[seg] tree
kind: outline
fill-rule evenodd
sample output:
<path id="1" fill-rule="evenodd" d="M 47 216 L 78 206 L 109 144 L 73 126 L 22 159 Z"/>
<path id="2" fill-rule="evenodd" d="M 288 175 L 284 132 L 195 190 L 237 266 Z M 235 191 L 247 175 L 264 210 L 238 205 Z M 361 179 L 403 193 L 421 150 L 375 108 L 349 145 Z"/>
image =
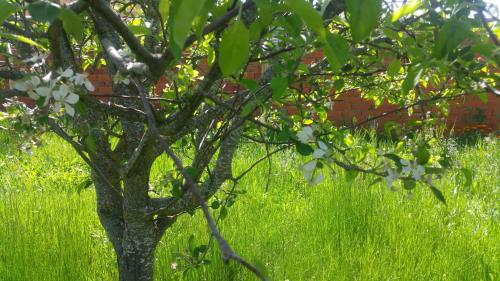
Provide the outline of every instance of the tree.
<path id="1" fill-rule="evenodd" d="M 91 168 L 91 178 L 97 194 L 97 209 L 100 220 L 116 252 L 120 280 L 153 280 L 154 255 L 156 246 L 167 228 L 174 224 L 178 216 L 201 209 L 226 261 L 235 260 L 265 280 L 263 273 L 235 253 L 217 229 L 207 203 L 226 181 L 236 184 L 249 170 L 277 151 L 293 148 L 305 156 L 303 170 L 306 180 L 313 184 L 323 180 L 323 172 L 336 165 L 345 169 L 349 178 L 361 173 L 373 174 L 391 186 L 398 180 L 406 190 L 413 190 L 418 182 L 424 183 L 443 203 L 446 199 L 431 181 L 448 167 L 446 153 L 438 156 L 426 140 L 403 143 L 392 151 L 383 151 L 375 147 L 356 144 L 348 130 L 361 125 L 337 127 L 325 117 L 335 95 L 354 89 L 379 103 L 386 100 L 411 110 L 415 106 L 435 106 L 446 112 L 447 100 L 468 94 L 497 93 L 498 74 L 491 70 L 498 67 L 499 51 L 497 18 L 491 7 L 481 1 L 418 1 L 345 0 L 322 1 L 288 0 L 222 0 L 144 0 L 132 1 L 80 0 L 62 4 L 45 1 L 0 0 L 0 51 L 7 60 L 0 71 L 0 77 L 12 81 L 13 88 L 0 90 L 0 97 L 14 117 L 22 116 L 25 129 L 35 132 L 47 127 L 69 142 Z M 268 154 L 239 176 L 232 173 L 232 159 L 241 139 L 266 145 Z M 150 193 L 149 177 L 152 163 L 165 152 L 171 160 L 174 168 L 164 173 L 171 191 L 160 195 Z M 108 103 L 93 93 L 94 87 L 85 73 L 104 63 L 113 79 L 113 92 Z M 257 80 L 246 77 L 248 66 L 255 63 L 266 64 L 266 70 Z M 326 58 L 305 64 L 304 56 L 321 49 Z M 16 101 L 27 95 L 36 101 L 36 107 L 30 109 Z M 169 81 L 161 96 L 156 95 L 156 85 L 163 76 Z M 233 94 L 222 90 L 228 82 L 238 88 Z M 288 113 L 289 106 L 296 109 L 297 113 Z M 8 123 L 18 124 L 13 117 Z"/>

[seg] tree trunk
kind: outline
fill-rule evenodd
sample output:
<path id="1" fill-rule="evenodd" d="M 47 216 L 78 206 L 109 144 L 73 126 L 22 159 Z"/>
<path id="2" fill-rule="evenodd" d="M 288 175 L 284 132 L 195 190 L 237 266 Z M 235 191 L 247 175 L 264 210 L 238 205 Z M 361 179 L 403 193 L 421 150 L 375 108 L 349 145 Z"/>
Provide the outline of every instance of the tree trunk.
<path id="1" fill-rule="evenodd" d="M 136 238 L 128 237 L 123 243 L 123 251 L 118 257 L 119 279 L 121 281 L 153 281 L 154 265 L 154 258 L 156 246 L 156 243 L 152 243 L 143 237 L 134 237 Z"/>

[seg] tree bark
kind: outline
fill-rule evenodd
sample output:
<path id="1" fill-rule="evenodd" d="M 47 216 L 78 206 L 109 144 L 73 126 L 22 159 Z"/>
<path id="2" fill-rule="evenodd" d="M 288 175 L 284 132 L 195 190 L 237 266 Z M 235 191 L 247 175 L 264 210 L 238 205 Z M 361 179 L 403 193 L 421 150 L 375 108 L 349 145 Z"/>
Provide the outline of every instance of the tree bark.
<path id="1" fill-rule="evenodd" d="M 123 251 L 119 256 L 117 252 L 118 259 L 119 277 L 119 281 L 153 281 L 154 265 L 154 257 L 157 244 L 152 237 L 148 237 L 147 230 L 143 230 L 143 232 L 132 233 L 135 232 L 126 230 L 126 232 L 130 232 L 124 237 L 123 246 Z"/>

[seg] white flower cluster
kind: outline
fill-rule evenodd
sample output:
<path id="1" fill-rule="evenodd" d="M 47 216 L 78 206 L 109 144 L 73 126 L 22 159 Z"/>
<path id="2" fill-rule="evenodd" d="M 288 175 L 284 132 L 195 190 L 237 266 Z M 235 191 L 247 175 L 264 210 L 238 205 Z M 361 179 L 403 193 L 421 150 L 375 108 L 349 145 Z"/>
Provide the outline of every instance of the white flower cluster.
<path id="1" fill-rule="evenodd" d="M 425 169 L 423 165 L 418 164 L 416 160 L 409 160 L 401 159 L 400 162 L 402 166 L 401 172 L 391 167 L 386 163 L 385 168 L 385 172 L 388 174 L 384 178 L 389 188 L 393 190 L 393 183 L 397 180 L 407 175 L 412 177 L 416 181 L 423 179 L 423 175 L 425 175 Z M 431 182 L 432 178 L 428 177 L 425 179 L 429 184 Z"/>
<path id="2" fill-rule="evenodd" d="M 308 162 L 302 166 L 302 171 L 307 182 L 314 185 L 319 183 L 324 180 L 324 175 L 320 173 L 315 176 L 315 170 L 317 166 L 319 159 L 327 157 L 330 153 L 328 146 L 322 141 L 317 141 L 318 147 L 314 150 L 313 155 L 314 159 Z M 314 128 L 310 126 L 306 126 L 300 131 L 296 135 L 299 141 L 305 144 L 309 144 L 311 142 L 315 141 L 316 139 L 314 135 Z"/>
<path id="3" fill-rule="evenodd" d="M 314 133 L 314 129 L 310 126 L 307 126 L 297 133 L 297 137 L 299 141 L 305 144 L 307 144 L 310 142 L 315 140 L 315 138 L 313 134 Z"/>
<path id="4" fill-rule="evenodd" d="M 14 82 L 14 88 L 19 91 L 26 92 L 29 96 L 35 100 L 44 99 L 43 106 L 47 106 L 52 99 L 53 101 L 53 112 L 60 112 L 63 107 L 66 113 L 71 116 L 74 116 L 75 112 L 74 105 L 79 101 L 79 95 L 75 93 L 75 88 L 84 86 L 88 91 L 95 91 L 94 87 L 88 78 L 88 74 L 84 73 L 76 73 L 71 69 L 69 68 L 63 71 L 62 69 L 57 71 L 55 75 L 51 72 L 50 72 L 41 79 L 35 75 L 18 80 Z"/>

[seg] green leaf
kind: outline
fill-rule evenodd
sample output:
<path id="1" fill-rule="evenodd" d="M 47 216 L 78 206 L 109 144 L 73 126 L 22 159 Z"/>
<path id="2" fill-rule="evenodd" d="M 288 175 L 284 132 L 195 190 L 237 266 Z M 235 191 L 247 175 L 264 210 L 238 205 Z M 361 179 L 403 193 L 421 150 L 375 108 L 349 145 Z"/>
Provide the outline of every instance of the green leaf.
<path id="1" fill-rule="evenodd" d="M 74 12 L 72 10 L 64 8 L 60 10 L 60 18 L 62 21 L 64 30 L 78 41 L 83 41 L 83 37 L 84 27 L 80 17 Z"/>
<path id="2" fill-rule="evenodd" d="M 433 57 L 440 59 L 444 58 L 452 51 L 461 43 L 467 38 L 470 33 L 470 25 L 465 21 L 454 18 L 452 18 L 445 23 L 440 29 L 433 51 Z"/>
<path id="3" fill-rule="evenodd" d="M 324 41 L 324 51 L 328 61 L 330 65 L 334 71 L 339 69 L 346 64 L 350 56 L 350 48 L 348 42 L 342 37 L 336 34 L 327 33 L 326 38 Z"/>
<path id="4" fill-rule="evenodd" d="M 299 142 L 296 143 L 296 148 L 298 153 L 304 156 L 310 155 L 312 154 L 314 150 L 310 145 Z"/>
<path id="5" fill-rule="evenodd" d="M 214 201 L 213 201 L 210 207 L 213 209 L 218 209 L 220 206 L 220 202 L 216 200 Z"/>
<path id="6" fill-rule="evenodd" d="M 431 190 L 437 199 L 439 200 L 446 205 L 446 200 L 444 196 L 440 190 L 439 190 L 433 186 L 429 186 Z"/>
<path id="7" fill-rule="evenodd" d="M 348 147 L 352 147 L 354 145 L 355 141 L 354 137 L 350 134 L 349 134 L 345 136 L 343 140 L 344 140 L 345 145 Z"/>
<path id="8" fill-rule="evenodd" d="M 346 10 L 348 14 L 347 19 L 350 26 L 352 37 L 355 42 L 358 42 L 362 40 L 367 37 L 378 24 L 382 9 L 381 2 L 380 0 L 346 0 Z"/>
<path id="9" fill-rule="evenodd" d="M 405 178 L 404 180 L 403 178 L 403 185 L 404 189 L 408 190 L 412 190 L 413 189 L 416 187 L 416 181 L 413 179 L 409 179 Z"/>
<path id="10" fill-rule="evenodd" d="M 425 165 L 430 159 L 431 155 L 427 149 L 423 146 L 419 146 L 417 150 L 415 155 L 416 157 L 417 163 L 421 165 Z"/>
<path id="11" fill-rule="evenodd" d="M 241 21 L 237 21 L 225 31 L 222 36 L 219 49 L 219 65 L 224 77 L 239 72 L 248 60 L 250 49 L 249 47 L 250 43 L 250 35 L 248 30 Z"/>
<path id="12" fill-rule="evenodd" d="M 4 33 L 0 32 L 0 37 L 2 37 L 8 39 L 14 40 L 27 44 L 37 47 L 41 49 L 45 50 L 46 48 L 34 41 L 26 37 L 20 35 Z"/>
<path id="13" fill-rule="evenodd" d="M 255 92 L 257 89 L 258 85 L 257 81 L 256 81 L 252 79 L 241 79 L 240 82 L 240 84 L 244 86 L 244 87 L 253 92 Z"/>
<path id="14" fill-rule="evenodd" d="M 359 174 L 359 172 L 355 170 L 347 170 L 345 173 L 345 177 L 347 182 L 353 181 Z"/>
<path id="15" fill-rule="evenodd" d="M 243 118 L 249 115 L 259 106 L 260 102 L 256 100 L 251 100 L 253 101 L 250 101 L 246 104 L 244 105 L 242 110 L 240 114 L 241 117 Z"/>
<path id="16" fill-rule="evenodd" d="M 18 10 L 17 6 L 10 3 L 5 0 L 0 0 L 0 23 L 2 23 L 4 21 L 11 15 Z"/>
<path id="17" fill-rule="evenodd" d="M 387 74 L 392 77 L 393 77 L 399 74 L 400 68 L 401 70 L 402 65 L 401 61 L 397 59 L 395 59 L 388 65 L 387 70 Z"/>
<path id="18" fill-rule="evenodd" d="M 168 21 L 170 10 L 170 0 L 161 0 L 159 1 L 158 10 L 163 21 L 166 22 Z"/>
<path id="19" fill-rule="evenodd" d="M 462 168 L 461 170 L 463 173 L 466 179 L 465 187 L 466 185 L 468 188 L 472 187 L 473 179 L 473 177 L 474 175 L 472 170 L 467 168 Z"/>
<path id="20" fill-rule="evenodd" d="M 96 149 L 97 146 L 96 141 L 93 135 L 87 135 L 89 136 L 85 137 L 84 142 L 85 146 L 90 152 L 95 154 L 97 152 Z"/>
<path id="21" fill-rule="evenodd" d="M 190 178 L 192 180 L 196 179 L 198 177 L 198 173 L 199 173 L 197 169 L 191 166 L 189 166 L 185 168 L 186 172 Z"/>
<path id="22" fill-rule="evenodd" d="M 91 179 L 89 177 L 82 182 L 77 185 L 76 190 L 77 188 L 77 193 L 80 195 L 83 190 L 89 188 L 93 183 Z"/>
<path id="23" fill-rule="evenodd" d="M 288 86 L 288 82 L 287 78 L 281 77 L 274 77 L 271 81 L 272 94 L 273 100 L 280 100 L 283 96 Z"/>
<path id="24" fill-rule="evenodd" d="M 302 0 L 285 0 L 285 4 L 289 9 L 292 12 L 297 15 L 299 15 L 309 28 L 315 32 L 320 36 L 318 37 L 324 38 L 326 34 L 325 30 L 323 26 L 323 21 L 320 15 L 309 2 Z"/>
<path id="25" fill-rule="evenodd" d="M 227 217 L 228 213 L 227 207 L 226 206 L 222 206 L 220 210 L 220 214 L 219 217 L 222 221 L 223 220 Z"/>
<path id="26" fill-rule="evenodd" d="M 288 128 L 286 128 L 282 130 L 276 135 L 276 140 L 282 142 L 287 142 L 292 138 L 292 134 Z"/>
<path id="27" fill-rule="evenodd" d="M 396 166 L 401 167 L 402 167 L 402 166 L 401 162 L 402 158 L 395 154 L 391 153 L 387 153 L 387 154 L 382 155 L 387 158 L 392 160 L 395 164 Z"/>
<path id="28" fill-rule="evenodd" d="M 422 4 L 421 0 L 411 0 L 410 2 L 404 5 L 393 13 L 391 20 L 393 22 L 397 21 L 398 20 L 402 17 L 412 13 L 416 11 Z"/>
<path id="29" fill-rule="evenodd" d="M 180 57 L 184 48 L 184 44 L 186 39 L 190 32 L 192 24 L 194 20 L 201 10 L 207 0 L 176 0 L 171 6 L 172 12 L 171 14 L 169 28 L 170 40 L 173 53 L 176 57 Z"/>
<path id="30" fill-rule="evenodd" d="M 205 3 L 199 13 L 195 18 L 193 22 L 193 24 L 194 30 L 198 38 L 201 39 L 203 35 L 203 31 L 205 26 L 205 24 L 208 18 L 210 10 L 211 10 L 215 3 L 215 1 L 211 0 L 206 0 Z"/>
<path id="31" fill-rule="evenodd" d="M 138 36 L 143 35 L 148 35 L 151 33 L 150 29 L 143 25 L 130 25 L 129 23 L 128 27 L 134 34 L 134 35 Z"/>
<path id="32" fill-rule="evenodd" d="M 418 70 L 413 70 L 409 72 L 408 72 L 407 76 L 403 82 L 402 85 L 402 92 L 405 94 L 409 93 L 418 83 L 420 79 L 420 77 L 423 71 L 423 69 L 416 69 Z"/>
<path id="33" fill-rule="evenodd" d="M 430 174 L 439 174 L 437 175 L 443 174 L 445 170 L 443 168 L 431 167 L 425 167 L 425 173 Z"/>
<path id="34" fill-rule="evenodd" d="M 172 186 L 171 193 L 174 197 L 178 198 L 182 198 L 183 193 L 182 190 L 182 183 L 181 181 L 176 179 L 172 181 Z"/>
<path id="35" fill-rule="evenodd" d="M 35 21 L 44 22 L 51 22 L 57 18 L 59 16 L 60 12 L 60 6 L 54 3 L 49 2 L 45 1 L 38 1 L 29 5 L 27 9 L 32 17 Z"/>
<path id="36" fill-rule="evenodd" d="M 369 184 L 369 188 L 370 187 L 374 185 L 383 181 L 383 178 L 379 177 L 377 178 Z"/>

